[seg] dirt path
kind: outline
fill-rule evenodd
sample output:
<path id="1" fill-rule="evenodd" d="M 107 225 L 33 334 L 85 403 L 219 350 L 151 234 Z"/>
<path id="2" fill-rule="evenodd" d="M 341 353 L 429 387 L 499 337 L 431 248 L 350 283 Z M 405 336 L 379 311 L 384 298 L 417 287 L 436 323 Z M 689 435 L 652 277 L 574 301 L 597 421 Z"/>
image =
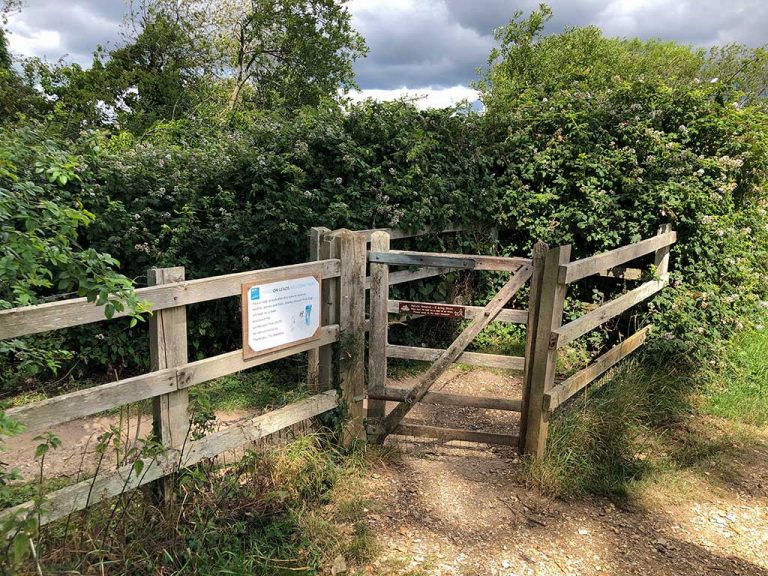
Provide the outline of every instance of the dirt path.
<path id="1" fill-rule="evenodd" d="M 376 469 L 365 481 L 368 523 L 379 543 L 380 554 L 377 562 L 360 568 L 362 574 L 416 576 L 439 575 L 478 576 L 709 575 L 768 576 L 768 431 L 757 431 L 755 444 L 735 450 L 726 475 L 717 469 L 676 479 L 674 486 L 661 483 L 626 510 L 598 497 L 572 503 L 544 498 L 521 483 L 521 465 L 515 449 L 463 442 L 440 443 L 425 439 L 390 437 L 401 450 L 399 458 Z M 51 453 L 44 475 L 76 477 L 96 467 L 96 436 L 121 422 L 117 414 L 69 422 L 51 430 L 62 439 L 62 448 Z M 407 420 L 424 424 L 517 434 L 519 414 L 484 409 L 416 405 Z M 520 398 L 520 381 L 515 376 L 497 371 L 452 369 L 432 389 L 452 393 Z M 23 434 L 10 439 L 3 458 L 30 479 L 38 473 L 38 463 L 34 461 L 35 434 Z M 254 414 L 244 411 L 217 414 L 218 427 L 228 426 Z M 142 415 L 138 437 L 150 433 L 151 417 Z M 136 437 L 138 419 L 134 413 L 128 428 L 130 438 Z M 413 378 L 390 382 L 392 386 L 411 387 Z"/>
<path id="2" fill-rule="evenodd" d="M 367 574 L 402 575 L 626 575 L 731 575 L 768 576 L 768 438 L 764 438 L 739 462 L 734 462 L 732 478 L 725 485 L 721 478 L 690 479 L 690 490 L 683 493 L 677 489 L 667 494 L 663 486 L 630 510 L 620 509 L 606 499 L 592 499 L 580 502 L 565 502 L 543 498 L 519 482 L 520 463 L 514 450 L 460 442 L 443 444 L 413 439 L 394 439 L 402 449 L 401 459 L 377 470 L 368 481 L 369 510 L 368 521 L 383 551 L 378 561 L 362 570 Z M 412 417 L 427 424 L 516 433 L 515 415 L 480 409 L 448 409 L 421 405 L 414 409 Z M 500 393 L 507 397 L 519 397 L 519 383 L 510 377 L 482 370 L 467 372 L 452 370 L 440 383 L 448 393 Z"/>
<path id="3" fill-rule="evenodd" d="M 113 427 L 120 429 L 123 442 L 127 441 L 133 446 L 137 438 L 141 439 L 149 436 L 152 428 L 152 415 L 135 412 L 124 416 L 113 414 L 78 419 L 52 427 L 49 431 L 61 440 L 61 446 L 57 449 L 49 452 L 45 459 L 44 478 L 63 477 L 72 478 L 87 477 L 95 471 L 98 459 L 97 446 L 99 436 Z M 6 449 L 2 454 L 3 460 L 21 473 L 23 483 L 39 478 L 40 464 L 34 459 L 35 448 L 42 442 L 35 439 L 40 433 L 29 432 L 10 437 L 5 441 Z M 230 412 L 216 412 L 216 428 L 226 427 L 256 414 L 256 411 L 239 410 Z M 116 457 L 111 449 L 109 458 L 105 458 L 104 469 L 114 468 Z"/>

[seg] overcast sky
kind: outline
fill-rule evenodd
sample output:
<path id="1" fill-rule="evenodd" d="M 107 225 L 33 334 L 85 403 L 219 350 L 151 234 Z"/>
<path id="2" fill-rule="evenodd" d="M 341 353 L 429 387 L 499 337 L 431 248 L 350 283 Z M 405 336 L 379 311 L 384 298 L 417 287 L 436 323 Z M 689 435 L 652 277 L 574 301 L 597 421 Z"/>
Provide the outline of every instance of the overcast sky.
<path id="1" fill-rule="evenodd" d="M 463 98 L 474 100 L 477 95 L 467 86 L 476 76 L 476 68 L 484 64 L 493 43 L 492 30 L 506 23 L 516 10 L 527 12 L 539 5 L 539 0 L 350 0 L 349 4 L 355 27 L 365 38 L 370 49 L 368 57 L 357 64 L 356 69 L 363 96 L 390 98 L 402 95 L 425 95 L 420 105 L 446 105 Z M 566 26 L 597 25 L 610 36 L 671 39 L 699 46 L 736 42 L 757 46 L 768 43 L 768 0 L 549 0 L 555 16 L 547 27 L 547 31 L 560 31 Z M 120 29 L 126 6 L 126 0 L 26 0 L 23 10 L 11 18 L 9 25 L 11 50 L 27 56 L 41 56 L 53 61 L 63 57 L 87 65 L 97 44 L 114 46 L 120 42 Z"/>

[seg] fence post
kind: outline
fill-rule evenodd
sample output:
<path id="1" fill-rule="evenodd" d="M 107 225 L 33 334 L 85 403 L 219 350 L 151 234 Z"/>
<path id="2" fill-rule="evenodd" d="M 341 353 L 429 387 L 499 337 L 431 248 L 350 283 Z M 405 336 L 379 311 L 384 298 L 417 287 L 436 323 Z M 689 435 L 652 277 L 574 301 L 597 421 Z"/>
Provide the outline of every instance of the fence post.
<path id="1" fill-rule="evenodd" d="M 321 325 L 327 325 L 339 324 L 339 293 L 340 277 L 323 280 L 321 291 L 322 308 L 321 313 Z M 319 391 L 332 389 L 334 385 L 334 345 L 321 346 L 319 352 Z M 323 235 L 320 240 L 320 259 L 335 259 L 339 257 L 337 243 L 330 232 Z"/>
<path id="2" fill-rule="evenodd" d="M 367 245 L 365 236 L 346 230 L 341 230 L 334 233 L 334 240 L 341 264 L 341 273 L 339 284 L 339 323 L 341 335 L 339 345 L 339 375 L 343 401 L 347 408 L 348 420 L 343 429 L 342 440 L 344 445 L 349 445 L 356 440 L 365 440 L 364 418 L 365 370 L 364 360 L 365 332 L 365 288 Z"/>
<path id="3" fill-rule="evenodd" d="M 524 452 L 538 459 L 543 456 L 548 432 L 549 413 L 543 410 L 543 395 L 553 387 L 555 375 L 558 350 L 550 345 L 552 332 L 561 326 L 564 301 L 568 285 L 558 282 L 559 267 L 570 262 L 571 245 L 566 245 L 548 251 L 544 257 L 540 295 L 536 321 L 535 338 L 533 345 L 528 396 L 529 401 L 526 407 L 527 414 Z"/>
<path id="4" fill-rule="evenodd" d="M 151 316 L 149 322 L 151 371 L 155 371 L 185 364 L 188 360 L 186 306 L 180 306 L 157 311 Z M 182 448 L 189 431 L 188 398 L 188 389 L 181 389 L 153 398 L 153 429 L 155 437 L 167 448 Z M 148 286 L 185 281 L 185 267 L 171 267 L 173 268 L 149 269 L 148 274 Z M 164 499 L 168 502 L 172 495 L 172 480 L 166 477 L 161 482 Z"/>
<path id="5" fill-rule="evenodd" d="M 668 245 L 655 251 L 654 263 L 656 268 L 656 274 L 658 277 L 662 277 L 668 273 L 670 255 L 671 245 Z M 659 226 L 657 234 L 663 234 L 672 231 L 672 224 L 670 223 Z"/>
<path id="6" fill-rule="evenodd" d="M 389 287 L 389 264 L 370 263 L 371 284 L 370 293 L 370 322 L 368 360 L 368 392 L 372 390 L 382 393 L 386 385 L 387 371 L 387 363 L 386 348 L 388 340 L 388 309 Z M 367 421 L 377 426 L 385 415 L 386 400 L 374 400 L 369 397 L 367 401 Z M 374 232 L 371 238 L 371 251 L 380 252 L 388 252 L 390 245 L 390 235 L 385 232 Z"/>
<path id="7" fill-rule="evenodd" d="M 320 368 L 322 351 L 320 347 L 308 350 L 307 357 L 308 364 L 307 371 L 307 385 L 309 390 L 314 393 L 327 389 L 331 386 L 323 386 L 320 379 Z M 310 229 L 309 238 L 309 261 L 318 261 L 324 259 L 321 254 L 323 235 L 331 231 L 327 228 L 323 227 L 314 227 Z M 326 325 L 326 316 L 324 308 L 321 312 L 321 325 Z M 324 287 L 331 279 L 322 279 L 321 293 Z M 321 296 L 321 300 L 325 309 L 325 298 Z"/>
<path id="8" fill-rule="evenodd" d="M 526 332 L 525 359 L 523 383 L 523 397 L 519 428 L 519 451 L 524 453 L 526 437 L 528 416 L 528 408 L 530 401 L 531 376 L 540 305 L 541 289 L 544 266 L 544 258 L 548 250 L 548 245 L 540 241 L 534 245 L 532 252 L 532 262 L 533 270 L 530 282 L 530 288 L 528 310 L 528 318 Z"/>

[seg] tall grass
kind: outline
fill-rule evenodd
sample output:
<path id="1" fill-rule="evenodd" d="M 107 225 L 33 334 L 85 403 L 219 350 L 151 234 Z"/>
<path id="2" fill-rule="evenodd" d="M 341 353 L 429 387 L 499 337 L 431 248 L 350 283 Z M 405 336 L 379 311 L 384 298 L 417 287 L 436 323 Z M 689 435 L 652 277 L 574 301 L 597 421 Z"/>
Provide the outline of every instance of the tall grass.
<path id="1" fill-rule="evenodd" d="M 757 426 L 768 426 L 768 317 L 758 328 L 742 333 L 730 344 L 729 351 L 724 368 L 712 378 L 707 390 L 703 409 L 706 413 L 727 419 Z"/>
<path id="2" fill-rule="evenodd" d="M 538 462 L 528 461 L 524 476 L 529 482 L 549 494 L 562 497 L 576 497 L 590 493 L 625 498 L 638 483 L 673 469 L 687 468 L 711 461 L 733 449 L 733 444 L 723 434 L 709 435 L 690 423 L 689 415 L 714 416 L 728 421 L 757 426 L 768 426 L 768 331 L 761 328 L 744 332 L 727 347 L 722 358 L 694 371 L 668 364 L 654 362 L 649 356 L 627 361 L 561 408 L 552 420 L 545 458 Z"/>
<path id="3" fill-rule="evenodd" d="M 376 447 L 360 447 L 353 453 L 340 453 L 321 435 L 307 435 L 281 447 L 268 447 L 248 453 L 235 464 L 223 467 L 211 461 L 183 471 L 176 479 L 176 497 L 169 503 L 160 501 L 151 486 L 128 497 L 119 497 L 77 513 L 71 518 L 43 528 L 37 553 L 40 569 L 45 573 L 114 574 L 196 574 L 311 575 L 323 571 L 339 554 L 352 564 L 369 561 L 376 552 L 375 540 L 366 523 L 362 491 L 358 489 L 363 475 L 376 455 Z M 38 566 L 30 559 L 15 565 L 7 555 L 0 559 L 0 572 L 11 574 L 37 574 Z"/>

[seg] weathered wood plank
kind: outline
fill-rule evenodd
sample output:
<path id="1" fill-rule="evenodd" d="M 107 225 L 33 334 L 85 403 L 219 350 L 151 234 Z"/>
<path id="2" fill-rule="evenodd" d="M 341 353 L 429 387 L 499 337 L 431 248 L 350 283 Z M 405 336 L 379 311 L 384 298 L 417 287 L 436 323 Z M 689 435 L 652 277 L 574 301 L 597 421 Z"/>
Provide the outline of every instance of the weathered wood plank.
<path id="1" fill-rule="evenodd" d="M 602 355 L 590 365 L 571 376 L 545 393 L 543 406 L 546 411 L 551 412 L 579 391 L 585 387 L 631 353 L 643 345 L 652 326 L 648 325 Z"/>
<path id="2" fill-rule="evenodd" d="M 486 306 L 483 315 L 473 319 L 452 344 L 439 356 L 425 373 L 421 375 L 417 383 L 410 391 L 405 401 L 396 406 L 386 417 L 383 422 L 383 433 L 389 433 L 395 429 L 414 404 L 419 401 L 439 377 L 460 355 L 471 341 L 494 319 L 509 300 L 522 286 L 532 274 L 532 266 L 525 265 L 516 273 L 509 280 Z"/>
<path id="3" fill-rule="evenodd" d="M 319 348 L 312 348 L 307 353 L 307 384 L 310 391 L 318 391 L 322 389 L 320 383 L 320 360 L 321 352 Z M 323 235 L 331 231 L 327 228 L 321 227 L 314 227 L 310 229 L 308 238 L 309 248 L 309 261 L 318 261 L 322 259 L 321 255 L 322 249 L 321 245 Z M 323 287 L 330 279 L 321 281 L 321 302 L 323 302 L 323 297 L 322 295 Z M 323 312 L 321 308 L 321 326 L 327 323 L 322 321 Z"/>
<path id="4" fill-rule="evenodd" d="M 321 326 L 338 325 L 339 319 L 338 307 L 339 297 L 339 284 L 340 280 L 337 276 L 323 281 L 321 298 L 322 302 Z M 320 347 L 319 358 L 319 389 L 326 390 L 333 389 L 334 353 L 332 344 L 328 343 Z M 320 249 L 321 259 L 338 259 L 338 254 L 335 242 L 328 233 L 322 237 Z"/>
<path id="5" fill-rule="evenodd" d="M 320 327 L 319 338 L 309 342 L 305 342 L 286 348 L 270 352 L 259 356 L 243 359 L 242 351 L 238 350 L 186 364 L 178 368 L 178 387 L 183 389 L 221 377 L 261 365 L 299 353 L 304 352 L 316 347 L 329 345 L 338 340 L 339 334 L 339 325 L 334 325 Z"/>
<path id="6" fill-rule="evenodd" d="M 594 274 L 616 267 L 676 242 L 676 233 L 671 231 L 623 247 L 564 265 L 560 267 L 558 280 L 562 283 L 568 284 Z"/>
<path id="7" fill-rule="evenodd" d="M 528 321 L 528 310 L 508 309 L 503 309 L 493 321 L 518 324 L 526 324 Z M 479 306 L 472 306 L 449 304 L 452 306 L 459 306 L 464 309 L 465 319 L 472 319 L 483 313 L 483 307 Z M 389 300 L 387 304 L 388 313 L 401 314 L 400 309 L 400 304 L 415 304 L 411 301 Z M 407 314 L 411 317 L 419 317 L 424 316 L 423 314 Z"/>
<path id="8" fill-rule="evenodd" d="M 524 453 L 531 389 L 532 361 L 535 349 L 535 343 L 538 327 L 541 291 L 544 268 L 544 259 L 549 248 L 545 242 L 537 241 L 532 250 L 532 265 L 533 269 L 530 283 L 525 352 L 522 398 L 522 406 L 519 427 L 520 434 L 519 443 L 519 451 Z"/>
<path id="9" fill-rule="evenodd" d="M 378 253 L 372 250 L 369 254 L 369 261 L 373 262 L 386 263 L 391 265 L 414 266 L 421 266 L 476 270 L 490 270 L 514 272 L 522 266 L 530 264 L 530 259 L 525 258 L 458 254 L 448 253 L 437 253 L 395 250 L 391 250 L 385 253 Z"/>
<path id="10" fill-rule="evenodd" d="M 188 360 L 186 306 L 177 306 L 172 308 L 156 311 L 149 320 L 150 354 L 150 370 L 157 371 L 186 364 Z M 153 435 L 167 449 L 180 448 L 186 440 L 190 428 L 188 390 L 176 390 L 153 398 Z M 186 272 L 182 266 L 173 268 L 151 269 L 147 272 L 148 282 L 150 286 L 184 282 Z M 170 502 L 173 497 L 173 486 L 169 478 L 160 481 L 161 495 L 165 502 Z"/>
<path id="11" fill-rule="evenodd" d="M 178 450 L 173 449 L 155 459 L 146 458 L 140 475 L 133 474 L 133 464 L 126 465 L 114 471 L 47 494 L 44 498 L 41 517 L 41 526 L 102 501 L 158 479 L 176 471 L 180 461 L 187 467 L 203 460 L 240 447 L 304 420 L 334 409 L 338 403 L 335 391 L 329 391 L 254 418 L 244 424 L 232 427 L 186 444 L 183 457 Z M 0 512 L 0 523 L 12 516 L 21 516 L 33 510 L 34 503 L 30 501 Z"/>
<path id="12" fill-rule="evenodd" d="M 667 285 L 667 278 L 659 280 L 652 280 L 612 300 L 579 318 L 568 323 L 553 332 L 550 346 L 557 348 L 562 347 L 595 328 L 662 290 Z"/>
<path id="13" fill-rule="evenodd" d="M 635 281 L 642 280 L 646 273 L 641 269 L 622 266 L 618 266 L 599 273 L 600 277 L 604 277 Z"/>
<path id="14" fill-rule="evenodd" d="M 343 444 L 348 445 L 356 440 L 366 440 L 364 424 L 365 412 L 363 403 L 365 390 L 365 279 L 367 245 L 364 237 L 348 230 L 333 232 L 334 240 L 337 244 L 342 265 L 339 292 L 339 323 L 341 334 L 339 358 L 339 377 L 342 394 L 342 402 L 346 405 L 348 420 L 344 423 Z"/>
<path id="15" fill-rule="evenodd" d="M 421 402 L 427 404 L 458 406 L 463 406 L 508 411 L 521 412 L 521 400 L 495 397 L 462 395 L 431 391 L 426 393 Z M 378 390 L 369 390 L 367 398 L 378 400 L 403 402 L 409 390 L 395 387 L 386 387 Z"/>
<path id="16" fill-rule="evenodd" d="M 475 268 L 476 262 L 470 258 L 463 258 L 453 257 L 436 254 L 392 252 L 377 252 L 371 251 L 368 256 L 369 262 L 375 263 L 404 266 L 423 266 L 460 269 L 471 270 Z"/>
<path id="17" fill-rule="evenodd" d="M 513 446 L 517 446 L 519 440 L 517 435 L 483 432 L 423 425 L 406 423 L 401 423 L 393 433 L 398 435 L 431 438 L 444 442 L 457 441 L 465 441 L 490 444 Z"/>
<path id="18" fill-rule="evenodd" d="M 151 309 L 154 311 L 232 296 L 240 295 L 242 283 L 257 282 L 264 278 L 288 278 L 297 275 L 320 273 L 323 278 L 339 277 L 340 265 L 339 260 L 326 260 L 318 263 L 314 262 L 225 275 L 137 289 L 136 293 L 139 298 L 152 303 Z M 75 298 L 61 301 L 0 311 L 0 340 L 7 339 L 106 320 L 103 307 L 90 303 L 84 298 Z M 114 318 L 126 316 L 128 311 L 115 312 Z"/>
<path id="19" fill-rule="evenodd" d="M 543 410 L 543 395 L 550 390 L 554 383 L 558 350 L 549 346 L 551 335 L 561 325 L 564 301 L 568 285 L 558 282 L 558 272 L 561 266 L 567 264 L 570 257 L 571 247 L 566 245 L 548 251 L 544 257 L 544 261 L 537 317 L 535 340 L 533 344 L 531 364 L 529 375 L 527 411 L 524 451 L 538 459 L 543 456 L 548 432 L 548 413 Z"/>
<path id="20" fill-rule="evenodd" d="M 523 357 L 517 357 L 502 355 L 471 352 L 462 352 L 454 362 L 463 364 L 493 368 L 513 370 L 523 370 L 525 361 Z M 402 359 L 425 361 L 436 361 L 446 350 L 440 349 L 404 346 L 396 345 L 386 345 L 386 357 Z"/>
<path id="21" fill-rule="evenodd" d="M 150 317 L 149 324 L 150 348 L 150 370 L 154 372 L 183 365 L 188 362 L 186 306 L 178 306 L 156 312 Z M 153 399 L 153 428 L 156 438 L 167 448 L 178 448 L 184 443 L 189 429 L 188 402 L 188 390 L 174 390 Z M 152 269 L 147 272 L 149 286 L 183 282 L 185 278 L 185 271 L 183 267 Z"/>
<path id="22" fill-rule="evenodd" d="M 330 390 L 316 395 L 283 408 L 278 409 L 253 418 L 246 422 L 232 426 L 220 431 L 209 434 L 192 444 L 189 449 L 185 449 L 182 461 L 183 466 L 189 466 L 205 459 L 212 458 L 225 452 L 239 448 L 302 421 L 333 409 L 338 405 L 337 391 Z"/>
<path id="23" fill-rule="evenodd" d="M 385 264 L 370 263 L 371 280 L 370 305 L 370 325 L 368 355 L 368 382 L 369 400 L 367 404 L 367 418 L 382 418 L 385 414 L 385 403 L 375 399 L 370 393 L 385 389 L 387 374 L 387 359 L 386 350 L 388 338 L 388 313 L 387 308 L 389 289 L 389 266 Z M 389 250 L 390 238 L 386 232 L 376 232 L 371 237 L 371 249 L 381 253 Z"/>
<path id="24" fill-rule="evenodd" d="M 231 374 L 309 350 L 313 346 L 331 344 L 338 340 L 339 325 L 322 326 L 319 340 L 244 360 L 240 350 L 193 362 L 174 368 L 170 368 L 81 390 L 7 410 L 8 416 L 24 425 L 27 432 L 41 431 L 56 425 L 134 402 L 156 397 L 177 389 L 177 377 L 180 388 L 187 388 L 223 376 Z"/>
<path id="25" fill-rule="evenodd" d="M 420 269 L 410 270 L 390 271 L 389 276 L 389 284 L 390 286 L 423 279 L 442 275 L 452 271 L 456 271 L 456 269 L 445 269 L 430 267 L 425 267 Z M 371 278 L 367 276 L 365 285 L 366 290 L 370 289 Z"/>
<path id="26" fill-rule="evenodd" d="M 671 245 L 667 245 L 656 250 L 654 257 L 655 274 L 660 277 L 668 274 Z M 672 233 L 672 225 L 669 223 L 661 225 L 658 230 L 658 234 L 661 235 L 669 233 Z"/>
<path id="27" fill-rule="evenodd" d="M 19 407 L 6 410 L 6 415 L 24 426 L 26 432 L 42 431 L 55 425 L 104 411 L 119 406 L 155 397 L 176 390 L 176 368 L 167 369 L 117 381 L 69 393 L 52 398 L 32 403 Z"/>

